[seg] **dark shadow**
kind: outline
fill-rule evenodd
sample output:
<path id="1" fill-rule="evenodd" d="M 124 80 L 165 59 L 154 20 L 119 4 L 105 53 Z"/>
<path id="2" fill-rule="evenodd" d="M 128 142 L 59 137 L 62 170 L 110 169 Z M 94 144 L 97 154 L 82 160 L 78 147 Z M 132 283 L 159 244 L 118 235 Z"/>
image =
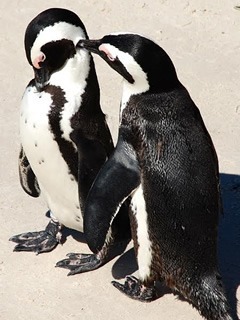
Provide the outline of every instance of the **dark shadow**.
<path id="1" fill-rule="evenodd" d="M 236 295 L 238 287 L 240 284 L 240 175 L 227 174 L 223 173 L 221 175 L 220 173 L 223 208 L 223 215 L 221 215 L 219 229 L 219 260 L 220 268 L 229 302 L 233 311 L 234 319 L 238 320 L 237 313 L 237 303 Z"/>
<path id="2" fill-rule="evenodd" d="M 76 230 L 65 227 L 62 232 L 62 238 L 66 240 L 64 242 L 66 241 L 67 237 L 71 236 L 73 239 L 77 241 L 82 243 L 86 243 L 86 242 L 85 238 L 84 233 L 80 232 L 81 231 L 76 231 Z"/>
<path id="3" fill-rule="evenodd" d="M 114 264 L 112 268 L 112 275 L 114 279 L 120 279 L 124 278 L 128 275 L 134 273 L 138 268 L 134 251 L 134 249 L 132 248 L 130 249 L 122 255 L 119 258 Z"/>
<path id="4" fill-rule="evenodd" d="M 178 300 L 179 299 L 182 298 L 177 294 L 174 293 L 173 290 L 172 291 L 169 287 L 168 288 L 162 280 L 162 282 L 158 281 L 157 281 L 155 285 L 156 286 L 156 290 L 157 296 L 158 299 L 167 294 L 174 294 Z"/>

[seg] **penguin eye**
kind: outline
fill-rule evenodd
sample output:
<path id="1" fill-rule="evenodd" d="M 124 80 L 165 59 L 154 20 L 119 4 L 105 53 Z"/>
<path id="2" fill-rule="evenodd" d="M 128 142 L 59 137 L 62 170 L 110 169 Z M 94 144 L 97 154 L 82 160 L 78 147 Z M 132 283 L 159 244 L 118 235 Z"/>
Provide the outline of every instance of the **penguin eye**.
<path id="1" fill-rule="evenodd" d="M 117 58 L 113 56 L 105 44 L 101 44 L 99 47 L 99 51 L 103 53 L 107 59 L 111 61 L 115 61 L 116 59 Z"/>
<path id="2" fill-rule="evenodd" d="M 115 58 L 109 53 L 104 52 L 105 57 L 109 60 L 111 61 L 115 61 L 117 59 Z"/>
<path id="3" fill-rule="evenodd" d="M 111 61 L 113 61 L 117 58 L 112 57 L 111 55 L 107 55 L 107 58 Z"/>

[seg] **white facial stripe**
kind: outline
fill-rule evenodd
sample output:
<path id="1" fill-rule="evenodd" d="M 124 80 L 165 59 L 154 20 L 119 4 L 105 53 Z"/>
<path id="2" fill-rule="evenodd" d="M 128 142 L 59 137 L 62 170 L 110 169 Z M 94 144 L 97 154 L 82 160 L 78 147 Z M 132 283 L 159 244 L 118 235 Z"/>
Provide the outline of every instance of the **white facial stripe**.
<path id="1" fill-rule="evenodd" d="M 148 81 L 147 74 L 143 71 L 141 67 L 134 59 L 130 54 L 119 51 L 122 53 L 118 56 L 120 58 L 119 59 L 123 64 L 127 70 L 132 76 L 134 80 L 134 81 L 133 85 L 126 81 L 124 82 L 123 93 L 123 102 L 129 99 L 130 96 L 134 94 L 139 94 L 148 91 L 150 87 Z"/>
<path id="2" fill-rule="evenodd" d="M 83 30 L 79 27 L 70 24 L 65 22 L 58 22 L 51 26 L 47 27 L 42 30 L 41 30 L 36 39 L 31 50 L 31 61 L 33 62 L 35 58 L 39 56 L 41 52 L 41 47 L 45 44 L 52 41 L 55 41 L 63 39 L 67 39 L 72 40 L 75 45 L 76 45 L 79 40 L 82 39 L 86 39 L 86 36 Z"/>
<path id="3" fill-rule="evenodd" d="M 101 45 L 100 45 L 98 49 L 106 54 L 109 59 L 109 60 L 114 61 L 116 58 L 116 56 L 112 56 L 112 55 L 109 50 L 108 51 L 107 45 L 103 44 Z"/>
<path id="4" fill-rule="evenodd" d="M 131 94 L 137 93 L 141 93 L 147 91 L 149 88 L 149 86 L 147 78 L 147 74 L 143 71 L 141 67 L 129 53 L 121 51 L 119 49 L 112 45 L 107 43 L 104 43 L 99 46 L 99 50 L 111 55 L 111 57 L 115 59 L 118 58 L 120 61 L 124 66 L 128 72 L 133 78 L 135 82 L 132 85 L 132 89 L 130 89 L 134 92 Z"/>
<path id="5" fill-rule="evenodd" d="M 122 114 L 122 113 L 126 106 L 131 96 L 135 94 L 140 94 L 149 90 L 150 86 L 148 80 L 147 75 L 142 69 L 140 65 L 136 62 L 132 56 L 127 53 L 126 53 L 119 51 L 121 52 L 119 60 L 123 63 L 127 70 L 132 76 L 134 80 L 134 83 L 132 84 L 127 81 L 124 81 L 123 87 L 122 102 L 121 100 L 120 118 Z"/>
<path id="6" fill-rule="evenodd" d="M 141 67 L 129 53 L 121 51 L 113 45 L 106 43 L 104 43 L 99 46 L 99 50 L 104 52 L 109 55 L 114 59 L 118 58 L 127 70 L 129 74 L 131 74 L 135 82 L 132 84 L 125 80 L 124 82 L 122 100 L 120 113 L 120 117 L 131 95 L 138 94 L 148 91 L 150 87 L 148 82 L 147 75 L 142 69 Z"/>
<path id="7" fill-rule="evenodd" d="M 152 244 L 149 238 L 148 221 L 148 216 L 146 210 L 145 200 L 144 199 L 142 185 L 140 185 L 133 194 L 131 204 L 132 208 L 137 224 L 137 240 L 139 245 L 138 250 L 138 255 L 137 257 L 139 269 L 139 277 L 141 281 L 145 280 L 149 277 L 151 272 L 152 256 Z"/>

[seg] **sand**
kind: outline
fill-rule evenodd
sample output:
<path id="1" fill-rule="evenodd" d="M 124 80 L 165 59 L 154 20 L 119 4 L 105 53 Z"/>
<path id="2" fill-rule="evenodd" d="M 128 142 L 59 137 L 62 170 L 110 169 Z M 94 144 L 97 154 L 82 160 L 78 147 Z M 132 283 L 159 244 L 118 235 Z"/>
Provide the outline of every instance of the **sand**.
<path id="1" fill-rule="evenodd" d="M 1 163 L 0 170 L 0 226 L 0 319 L 9 320 L 76 319 L 101 320 L 106 319 L 197 320 L 202 318 L 191 306 L 188 302 L 180 300 L 164 287 L 159 288 L 163 296 L 149 304 L 134 301 L 119 293 L 110 283 L 114 278 L 121 279 L 127 274 L 138 274 L 131 243 L 124 255 L 115 259 L 103 267 L 93 272 L 69 277 L 66 270 L 55 268 L 55 263 L 64 258 L 68 252 L 89 252 L 87 245 L 77 240 L 70 232 L 66 242 L 50 253 L 37 256 L 32 253 L 12 253 L 13 243 L 8 241 L 10 236 L 23 232 L 44 229 L 47 223 L 45 215 L 47 209 L 43 199 L 35 199 L 27 196 L 20 186 L 18 176 L 19 131 L 18 126 L 20 100 L 25 87 L 32 76 L 32 71 L 25 58 L 23 39 L 26 26 L 32 18 L 43 10 L 50 7 L 64 7 L 75 11 L 84 22 L 91 38 L 99 38 L 110 32 L 119 31 L 129 31 L 143 34 L 153 39 L 167 51 L 174 62 L 180 79 L 187 88 L 199 108 L 214 142 L 219 157 L 225 215 L 221 219 L 219 241 L 219 257 L 223 278 L 232 307 L 236 309 L 236 297 L 240 298 L 240 146 L 239 142 L 240 130 L 240 12 L 234 9 L 234 5 L 240 5 L 237 1 L 164 0 L 152 1 L 132 0 L 114 1 L 69 1 L 65 0 L 39 1 L 28 0 L 14 1 L 1 0 L 0 5 L 0 52 L 1 99 L 0 116 L 1 139 L 0 150 Z M 108 116 L 108 122 L 115 141 L 117 137 L 119 101 L 121 94 L 121 78 L 96 56 L 95 58 L 101 89 L 101 102 L 103 110 Z"/>

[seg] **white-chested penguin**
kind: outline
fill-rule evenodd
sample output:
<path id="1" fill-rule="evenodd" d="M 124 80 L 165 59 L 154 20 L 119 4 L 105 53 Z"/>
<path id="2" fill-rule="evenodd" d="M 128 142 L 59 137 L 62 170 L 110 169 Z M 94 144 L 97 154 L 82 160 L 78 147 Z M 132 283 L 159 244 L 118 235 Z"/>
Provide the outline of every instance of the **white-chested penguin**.
<path id="1" fill-rule="evenodd" d="M 41 192 L 45 198 L 51 214 L 51 220 L 44 231 L 36 232 L 30 232 L 14 236 L 10 240 L 18 243 L 14 251 L 32 251 L 38 253 L 50 251 L 57 245 L 61 237 L 61 228 L 65 226 L 79 231 L 83 230 L 82 215 L 87 194 L 99 170 L 113 151 L 112 138 L 99 102 L 100 92 L 94 64 L 91 54 L 85 50 L 75 47 L 80 39 L 88 39 L 86 29 L 78 16 L 69 10 L 57 8 L 51 8 L 41 13 L 31 21 L 26 30 L 25 37 L 25 48 L 28 61 L 33 68 L 35 77 L 26 88 L 21 105 L 20 129 L 21 147 L 19 162 L 19 168 L 21 185 L 28 194 L 37 198 Z M 116 234 L 121 239 L 130 235 L 130 225 L 128 230 L 128 213 L 125 206 L 122 210 L 121 218 L 117 219 Z M 75 257 L 71 256 L 70 258 L 61 262 L 58 266 L 68 268 L 74 272 L 75 266 Z M 123 233 L 117 231 L 118 226 Z"/>
<path id="2" fill-rule="evenodd" d="M 124 78 L 123 91 L 120 114 L 121 119 L 118 142 L 114 153 L 102 168 L 91 189 L 86 202 L 84 228 L 87 241 L 91 250 L 100 257 L 108 242 L 113 219 L 125 197 L 132 196 L 130 217 L 133 241 L 139 268 L 139 280 L 129 275 L 124 284 L 113 282 L 114 286 L 132 298 L 144 301 L 150 301 L 156 297 L 154 282 L 162 278 L 168 286 L 188 299 L 199 311 L 202 316 L 209 320 L 231 319 L 229 308 L 217 266 L 217 243 L 219 212 L 220 203 L 218 162 L 214 147 L 198 109 L 192 100 L 188 92 L 179 81 L 173 64 L 166 52 L 151 40 L 136 34 L 110 34 L 99 40 L 81 40 L 78 45 L 100 56 Z"/>

